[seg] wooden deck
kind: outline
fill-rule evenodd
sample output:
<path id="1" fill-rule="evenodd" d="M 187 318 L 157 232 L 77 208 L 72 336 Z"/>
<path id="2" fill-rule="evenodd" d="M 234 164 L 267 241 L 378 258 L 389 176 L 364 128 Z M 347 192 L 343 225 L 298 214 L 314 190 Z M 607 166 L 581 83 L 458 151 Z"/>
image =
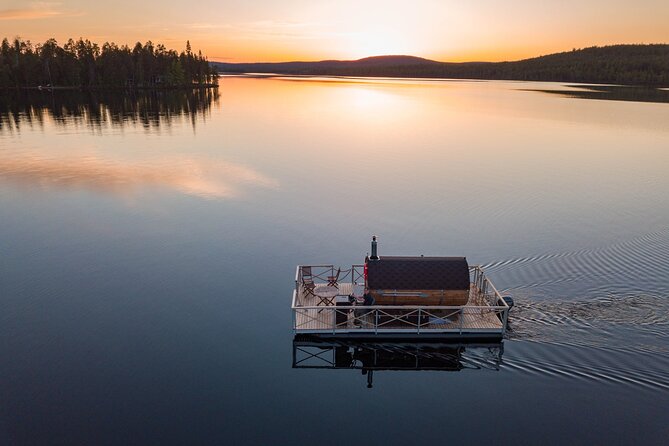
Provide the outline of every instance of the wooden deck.
<path id="1" fill-rule="evenodd" d="M 489 306 L 482 301 L 475 284 L 471 285 L 469 301 L 466 306 L 434 309 L 427 307 L 416 308 L 410 307 L 393 307 L 379 306 L 365 307 L 356 314 L 355 309 L 338 309 L 334 306 L 335 296 L 328 300 L 330 304 L 326 305 L 317 297 L 304 294 L 301 289 L 295 292 L 294 325 L 296 333 L 304 333 L 357 336 L 374 335 L 402 335 L 449 334 L 461 337 L 483 336 L 488 337 L 502 337 L 505 328 L 501 320 L 499 307 Z M 359 295 L 362 291 L 362 286 L 349 283 L 339 283 L 337 296 L 347 296 L 354 293 Z M 318 284 L 315 290 L 316 294 L 328 288 L 326 284 Z M 371 310 L 368 315 L 362 316 L 361 311 Z"/>

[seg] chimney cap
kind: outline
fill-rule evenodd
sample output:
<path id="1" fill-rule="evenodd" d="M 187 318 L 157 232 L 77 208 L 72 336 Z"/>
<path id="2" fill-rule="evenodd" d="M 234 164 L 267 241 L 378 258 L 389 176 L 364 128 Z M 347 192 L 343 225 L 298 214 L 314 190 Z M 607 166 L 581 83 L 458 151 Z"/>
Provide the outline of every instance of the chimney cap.
<path id="1" fill-rule="evenodd" d="M 379 260 L 379 258 L 377 252 L 377 238 L 375 234 L 372 238 L 371 247 L 371 255 L 369 258 L 374 261 Z"/>

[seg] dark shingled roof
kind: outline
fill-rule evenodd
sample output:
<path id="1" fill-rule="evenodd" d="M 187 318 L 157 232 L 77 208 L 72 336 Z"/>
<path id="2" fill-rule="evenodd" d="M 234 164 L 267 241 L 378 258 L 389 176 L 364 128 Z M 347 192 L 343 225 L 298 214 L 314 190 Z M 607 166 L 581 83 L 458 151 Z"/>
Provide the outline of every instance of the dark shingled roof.
<path id="1" fill-rule="evenodd" d="M 383 256 L 380 260 L 368 262 L 368 277 L 367 284 L 370 289 L 416 290 L 468 290 L 470 286 L 469 269 L 466 257 L 389 257 Z"/>

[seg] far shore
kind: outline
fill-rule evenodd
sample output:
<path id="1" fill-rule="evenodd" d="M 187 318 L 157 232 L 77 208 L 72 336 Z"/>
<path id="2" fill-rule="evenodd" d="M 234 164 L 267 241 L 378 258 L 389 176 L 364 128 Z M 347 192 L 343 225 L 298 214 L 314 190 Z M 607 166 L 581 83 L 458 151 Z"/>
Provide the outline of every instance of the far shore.
<path id="1" fill-rule="evenodd" d="M 218 84 L 195 84 L 191 85 L 171 86 L 145 86 L 127 87 L 105 86 L 42 86 L 20 87 L 0 87 L 0 90 L 7 91 L 133 91 L 137 90 L 146 91 L 179 90 L 205 89 L 214 88 L 218 88 Z"/>
<path id="2" fill-rule="evenodd" d="M 669 44 L 622 44 L 599 47 L 591 47 L 515 61 L 503 62 L 443 62 L 405 55 L 376 56 L 355 60 L 326 60 L 310 62 L 235 63 L 211 62 L 219 73 L 270 73 L 288 75 L 378 77 L 397 78 L 424 78 L 533 81 L 593 84 L 609 84 L 643 86 L 659 88 L 669 88 Z"/>

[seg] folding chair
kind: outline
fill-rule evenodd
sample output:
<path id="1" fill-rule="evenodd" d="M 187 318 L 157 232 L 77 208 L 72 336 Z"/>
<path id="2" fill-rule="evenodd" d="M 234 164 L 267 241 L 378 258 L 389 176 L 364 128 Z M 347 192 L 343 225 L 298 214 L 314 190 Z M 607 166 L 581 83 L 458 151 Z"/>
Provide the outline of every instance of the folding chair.
<path id="1" fill-rule="evenodd" d="M 301 266 L 301 283 L 305 297 L 310 296 L 315 296 L 314 290 L 316 286 L 314 282 L 312 273 L 311 266 Z"/>
<path id="2" fill-rule="evenodd" d="M 338 279 L 340 275 L 341 271 L 341 268 L 338 268 L 336 275 L 327 277 L 328 282 L 328 286 L 338 288 Z"/>

